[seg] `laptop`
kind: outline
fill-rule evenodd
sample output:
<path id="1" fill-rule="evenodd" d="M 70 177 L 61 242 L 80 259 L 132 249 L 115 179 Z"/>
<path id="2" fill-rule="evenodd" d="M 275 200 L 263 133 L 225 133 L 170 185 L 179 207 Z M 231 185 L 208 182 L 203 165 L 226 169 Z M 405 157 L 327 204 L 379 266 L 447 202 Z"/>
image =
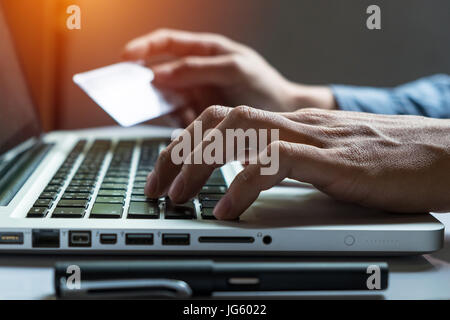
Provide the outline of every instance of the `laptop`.
<path id="1" fill-rule="evenodd" d="M 0 251 L 31 253 L 80 253 L 193 254 L 272 255 L 409 255 L 436 251 L 443 246 L 444 226 L 430 214 L 395 214 L 335 201 L 308 185 L 285 181 L 280 185 L 262 193 L 255 203 L 237 221 L 217 221 L 212 214 L 213 208 L 241 168 L 239 163 L 231 163 L 215 171 L 195 198 L 185 204 L 174 204 L 168 198 L 148 199 L 143 192 L 146 178 L 155 163 L 159 152 L 168 144 L 172 129 L 148 126 L 129 128 L 115 128 L 43 133 L 24 79 L 3 14 L 0 9 L 0 124 Z"/>

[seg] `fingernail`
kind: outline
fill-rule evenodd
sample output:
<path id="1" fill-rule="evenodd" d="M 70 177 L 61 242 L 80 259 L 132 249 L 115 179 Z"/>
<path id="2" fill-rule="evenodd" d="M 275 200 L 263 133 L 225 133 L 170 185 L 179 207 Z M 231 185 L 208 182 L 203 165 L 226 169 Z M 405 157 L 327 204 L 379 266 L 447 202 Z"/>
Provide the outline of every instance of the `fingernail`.
<path id="1" fill-rule="evenodd" d="M 155 191 L 156 193 L 157 185 L 156 176 L 153 171 L 148 175 L 147 179 L 146 192 L 147 195 L 154 196 Z"/>
<path id="2" fill-rule="evenodd" d="M 182 195 L 184 188 L 184 184 L 185 184 L 182 172 L 180 172 L 172 184 L 170 188 L 168 193 L 169 197 L 173 200 L 177 200 Z"/>
<path id="3" fill-rule="evenodd" d="M 215 207 L 213 213 L 217 218 L 222 219 L 226 218 L 229 214 L 230 211 L 232 207 L 231 198 L 230 200 L 229 196 L 225 195 L 218 203 Z"/>

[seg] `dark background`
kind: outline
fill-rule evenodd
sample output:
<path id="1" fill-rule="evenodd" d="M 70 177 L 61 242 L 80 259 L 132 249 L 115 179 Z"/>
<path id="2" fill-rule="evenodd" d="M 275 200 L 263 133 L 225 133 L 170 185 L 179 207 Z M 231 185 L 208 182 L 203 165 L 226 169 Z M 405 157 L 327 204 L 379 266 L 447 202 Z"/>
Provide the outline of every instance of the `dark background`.
<path id="1" fill-rule="evenodd" d="M 387 1 L 343 0 L 75 0 L 71 1 L 61 0 L 56 5 L 50 0 L 2 0 L 8 2 L 25 3 L 42 3 L 32 12 L 26 12 L 21 15 L 35 15 L 45 2 L 54 12 L 43 16 L 56 20 L 51 28 L 56 34 L 53 43 L 55 54 L 50 61 L 55 61 L 53 80 L 55 89 L 52 114 L 56 114 L 46 127 L 63 129 L 115 124 L 112 120 L 74 85 L 71 79 L 73 74 L 118 61 L 122 47 L 129 39 L 160 27 L 164 27 L 221 33 L 255 48 L 287 77 L 298 82 L 313 84 L 341 83 L 380 86 L 390 86 L 435 73 L 450 73 L 450 0 L 391 0 Z M 78 4 L 82 11 L 82 29 L 70 31 L 65 28 L 65 8 L 70 4 Z M 367 30 L 366 25 L 366 9 L 371 3 L 381 7 L 382 30 Z M 19 36 L 23 44 L 40 29 L 29 28 Z M 34 96 L 42 94 L 34 83 Z M 50 107 L 41 102 L 41 113 Z"/>

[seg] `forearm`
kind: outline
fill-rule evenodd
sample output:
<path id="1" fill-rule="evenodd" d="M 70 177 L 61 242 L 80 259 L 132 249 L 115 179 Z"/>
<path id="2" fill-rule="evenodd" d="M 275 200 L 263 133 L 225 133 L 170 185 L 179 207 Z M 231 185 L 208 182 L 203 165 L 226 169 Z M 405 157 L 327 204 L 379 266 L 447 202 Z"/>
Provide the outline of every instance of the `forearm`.
<path id="1" fill-rule="evenodd" d="M 290 83 L 290 105 L 292 110 L 308 107 L 324 109 L 338 109 L 346 111 L 355 111 L 381 114 L 404 115 L 418 115 L 436 118 L 450 118 L 450 76 L 446 75 L 436 75 L 427 77 L 399 86 L 392 88 L 381 88 L 354 86 L 346 85 L 312 86 Z"/>

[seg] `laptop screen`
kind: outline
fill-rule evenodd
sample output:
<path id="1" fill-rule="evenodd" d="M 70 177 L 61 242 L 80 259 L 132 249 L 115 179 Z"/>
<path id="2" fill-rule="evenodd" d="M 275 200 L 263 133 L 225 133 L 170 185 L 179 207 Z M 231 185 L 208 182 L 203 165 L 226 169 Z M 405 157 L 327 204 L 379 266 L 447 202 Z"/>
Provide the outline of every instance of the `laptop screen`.
<path id="1" fill-rule="evenodd" d="M 39 121 L 30 96 L 25 79 L 15 52 L 11 36 L 7 25 L 5 16 L 1 1 L 0 2 L 0 101 L 0 157 L 9 150 L 29 139 L 39 135 L 40 131 Z"/>

